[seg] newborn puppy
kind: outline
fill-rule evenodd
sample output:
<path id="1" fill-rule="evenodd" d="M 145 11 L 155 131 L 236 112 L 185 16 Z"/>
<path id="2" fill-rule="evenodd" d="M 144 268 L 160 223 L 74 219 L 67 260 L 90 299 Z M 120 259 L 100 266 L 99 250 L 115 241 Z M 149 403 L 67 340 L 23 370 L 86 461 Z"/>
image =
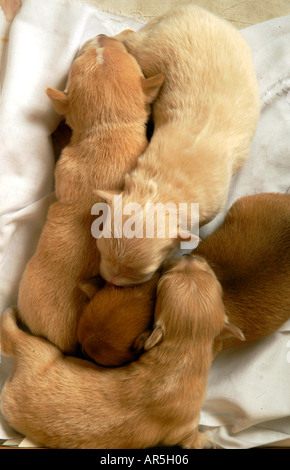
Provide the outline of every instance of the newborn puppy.
<path id="1" fill-rule="evenodd" d="M 137 33 L 126 31 L 117 36 L 139 63 L 145 76 L 162 72 L 165 77 L 164 84 L 153 107 L 153 116 L 155 131 L 148 147 L 139 160 L 135 169 L 126 177 L 124 189 L 121 193 L 123 210 L 123 232 L 117 240 L 113 235 L 117 221 L 112 220 L 112 238 L 99 238 L 98 245 L 101 256 L 100 272 L 107 281 L 119 285 L 131 285 L 148 280 L 162 263 L 179 246 L 180 240 L 190 237 L 188 230 L 192 223 L 190 210 L 182 214 L 179 203 L 199 203 L 199 225 L 207 223 L 224 208 L 232 175 L 239 170 L 248 157 L 260 113 L 259 94 L 250 49 L 242 35 L 227 22 L 190 3 L 174 8 L 164 15 L 153 19 Z M 164 235 L 158 236 L 157 222 L 161 220 L 157 215 L 152 223 L 147 215 L 147 203 L 174 204 L 166 213 L 162 228 L 166 227 Z M 141 229 L 130 237 L 125 234 L 125 225 L 133 224 L 128 213 L 124 210 L 128 203 L 138 204 L 141 208 L 134 217 L 134 222 Z M 102 190 L 98 194 L 114 208 L 113 194 Z M 192 248 L 198 237 L 191 236 Z M 153 236 L 146 236 L 148 226 Z"/>
<path id="2" fill-rule="evenodd" d="M 146 131 L 149 109 L 149 104 L 157 94 L 163 80 L 161 76 L 145 79 L 137 62 L 126 50 L 124 45 L 114 39 L 107 38 L 101 35 L 86 43 L 80 51 L 71 68 L 66 92 L 48 88 L 47 92 L 57 112 L 65 115 L 68 124 L 72 131 L 72 137 L 70 143 L 63 151 L 57 164 L 55 173 L 57 202 L 50 207 L 45 225 L 42 232 L 36 252 L 27 265 L 20 284 L 18 302 L 19 315 L 22 321 L 28 326 L 32 333 L 45 337 L 67 353 L 75 353 L 78 345 L 76 331 L 79 315 L 85 306 L 88 299 L 79 288 L 80 281 L 99 274 L 99 257 L 95 240 L 91 233 L 91 225 L 93 221 L 91 210 L 96 201 L 95 188 L 122 190 L 125 174 L 135 167 L 137 159 L 147 146 Z"/>
<path id="3" fill-rule="evenodd" d="M 77 337 L 84 353 L 98 364 L 105 366 L 118 366 L 137 359 L 142 351 L 143 339 L 152 326 L 155 303 L 157 283 L 160 276 L 156 273 L 151 280 L 139 286 L 121 288 L 107 283 L 101 290 L 94 280 L 81 283 L 81 288 L 88 298 L 88 302 L 80 317 L 77 330 Z"/>
<path id="4" fill-rule="evenodd" d="M 290 194 L 284 194 L 264 193 L 241 198 L 233 204 L 220 227 L 203 241 L 192 254 L 203 256 L 214 271 L 223 288 L 223 300 L 226 312 L 231 324 L 240 328 L 245 336 L 245 341 L 253 341 L 264 337 L 277 330 L 284 322 L 290 318 Z M 216 351 L 240 344 L 241 340 L 237 337 L 220 337 L 216 342 L 215 347 Z"/>
<path id="5" fill-rule="evenodd" d="M 20 432 L 36 441 L 41 445 L 54 448 L 99 448 L 103 449 L 134 448 L 146 448 L 159 445 L 166 446 L 177 445 L 186 448 L 202 448 L 212 446 L 210 438 L 198 431 L 199 414 L 205 396 L 208 373 L 213 357 L 213 342 L 215 337 L 228 327 L 221 297 L 221 287 L 212 271 L 206 263 L 189 255 L 177 261 L 159 281 L 153 331 L 144 342 L 144 354 L 136 361 L 119 368 L 104 368 L 87 361 L 63 355 L 58 348 L 45 340 L 26 333 L 18 327 L 13 309 L 7 310 L 1 317 L 2 353 L 14 356 L 15 364 L 11 377 L 4 386 L 1 398 L 1 411 L 10 425 Z"/>

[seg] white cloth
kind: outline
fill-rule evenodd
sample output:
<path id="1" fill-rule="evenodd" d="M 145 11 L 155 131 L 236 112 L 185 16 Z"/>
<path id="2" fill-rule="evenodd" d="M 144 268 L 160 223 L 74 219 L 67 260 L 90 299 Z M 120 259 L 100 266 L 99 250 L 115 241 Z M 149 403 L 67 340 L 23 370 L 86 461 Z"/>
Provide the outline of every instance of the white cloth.
<path id="1" fill-rule="evenodd" d="M 126 28 L 137 30 L 142 23 L 132 19 L 101 11 L 95 8 L 72 1 L 56 0 L 23 0 L 21 9 L 11 24 L 7 22 L 0 8 L 0 36 L 5 39 L 0 41 L 0 74 L 1 86 L 0 109 L 0 314 L 9 306 L 16 302 L 19 282 L 26 263 L 34 252 L 45 219 L 48 206 L 54 199 L 54 161 L 50 135 L 60 121 L 44 92 L 47 86 L 64 89 L 70 64 L 82 43 L 89 38 L 101 33 L 112 35 Z M 225 447 L 244 448 L 269 444 L 290 437 L 290 320 L 275 334 L 252 345 L 244 345 L 221 354 L 214 362 L 210 376 L 207 399 L 202 411 L 201 426 L 211 431 L 220 445 Z M 290 67 L 289 47 L 290 41 L 290 15 L 245 29 L 243 33 L 252 47 L 263 104 L 263 110 L 250 159 L 238 175 L 233 178 L 227 208 L 240 196 L 257 192 L 273 191 L 286 192 L 290 186 L 290 131 L 290 101 L 287 95 L 289 89 Z M 0 439 L 11 439 L 8 443 L 21 446 L 33 444 L 16 433 L 1 419 L 0 424 Z M 0 366 L 0 389 L 11 368 L 11 361 L 3 357 Z M 223 219 L 223 213 L 201 230 L 201 236 L 205 236 L 213 231 Z"/>
<path id="2" fill-rule="evenodd" d="M 208 385 L 207 399 L 203 407 L 201 421 L 202 429 L 210 432 L 221 446 L 228 448 L 246 448 L 270 444 L 286 440 L 290 446 L 290 319 L 277 332 L 262 340 L 240 346 L 224 352 L 217 357 L 212 367 Z M 290 20 L 290 16 L 285 16 L 244 29 L 242 33 L 251 46 L 261 96 L 262 112 L 249 159 L 239 173 L 233 177 L 226 208 L 215 219 L 200 230 L 200 237 L 204 238 L 215 230 L 222 222 L 228 209 L 239 197 L 264 192 L 278 192 L 285 193 L 290 191 Z"/>

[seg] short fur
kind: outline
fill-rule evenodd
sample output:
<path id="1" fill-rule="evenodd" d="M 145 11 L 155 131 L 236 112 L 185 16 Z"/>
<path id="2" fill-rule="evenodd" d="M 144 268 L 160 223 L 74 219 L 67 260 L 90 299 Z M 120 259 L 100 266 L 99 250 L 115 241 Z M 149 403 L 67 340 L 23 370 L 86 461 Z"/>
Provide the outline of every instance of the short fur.
<path id="1" fill-rule="evenodd" d="M 260 339 L 276 331 L 290 316 L 290 194 L 266 193 L 241 198 L 234 203 L 226 216 L 222 225 L 212 234 L 202 241 L 192 253 L 206 259 L 216 275 L 223 288 L 223 300 L 227 316 L 232 325 L 238 327 L 245 336 L 233 335 L 229 337 L 222 335 L 215 340 L 215 352 L 246 342 Z M 117 309 L 123 317 L 125 308 L 127 317 L 136 318 L 140 315 L 148 320 L 153 313 L 152 304 L 141 297 L 146 285 L 146 295 L 154 294 L 158 280 L 158 273 L 147 283 L 134 287 L 133 291 L 135 298 L 133 302 L 129 296 L 126 302 L 126 291 L 131 292 L 131 288 L 126 288 L 114 291 L 113 303 L 120 306 Z M 87 311 L 92 322 L 99 309 L 98 296 L 92 298 Z M 137 331 L 138 326 L 136 322 L 136 327 L 131 334 L 131 339 L 127 336 L 128 343 L 132 344 L 138 333 L 141 334 L 144 330 Z M 108 326 L 113 329 L 113 323 L 107 318 Z M 121 309 L 121 301 L 125 305 Z"/>
<path id="2" fill-rule="evenodd" d="M 99 257 L 95 240 L 91 234 L 91 226 L 93 219 L 91 209 L 96 201 L 94 193 L 95 188 L 122 190 L 125 174 L 134 168 L 138 157 L 147 147 L 146 130 L 146 123 L 150 109 L 149 104 L 156 95 L 162 82 L 152 84 L 152 79 L 145 79 L 138 64 L 121 43 L 101 35 L 84 44 L 70 70 L 67 92 L 63 92 L 49 88 L 47 92 L 57 112 L 65 115 L 68 124 L 72 130 L 72 137 L 70 143 L 63 151 L 57 164 L 55 173 L 57 202 L 50 207 L 45 225 L 35 254 L 27 265 L 20 284 L 18 303 L 20 317 L 33 333 L 47 338 L 66 352 L 73 353 L 77 348 L 76 328 L 79 314 L 86 304 L 87 298 L 79 288 L 80 280 L 99 274 Z"/>
<path id="3" fill-rule="evenodd" d="M 15 367 L 11 377 L 4 386 L 1 399 L 1 411 L 9 423 L 17 430 L 47 447 L 60 448 L 144 448 L 160 445 L 170 446 L 177 445 L 187 448 L 201 448 L 211 446 L 213 442 L 204 434 L 199 433 L 198 426 L 200 411 L 205 396 L 207 379 L 213 356 L 213 340 L 226 326 L 226 317 L 221 299 L 221 287 L 212 271 L 206 263 L 189 255 L 176 262 L 160 280 L 158 287 L 154 329 L 144 344 L 145 352 L 138 360 L 120 368 L 103 368 L 83 360 L 66 356 L 45 340 L 30 335 L 18 328 L 13 310 L 7 310 L 1 317 L 2 352 L 15 357 Z"/>
<path id="4" fill-rule="evenodd" d="M 239 170 L 248 157 L 260 113 L 259 94 L 250 49 L 242 35 L 227 22 L 190 3 L 171 10 L 163 16 L 153 19 L 138 33 L 126 31 L 116 37 L 125 44 L 128 51 L 136 57 L 145 75 L 161 72 L 166 78 L 158 98 L 153 106 L 153 116 L 155 131 L 148 147 L 138 162 L 137 168 L 126 177 L 124 190 L 121 194 L 123 198 L 123 205 L 133 202 L 138 203 L 144 208 L 145 202 L 162 203 L 199 203 L 199 225 L 207 223 L 225 207 L 232 175 Z M 148 280 L 168 255 L 180 242 L 180 238 L 184 237 L 180 224 L 177 228 L 177 239 L 166 234 L 162 239 L 156 237 L 156 224 L 154 238 L 143 238 L 99 239 L 98 244 L 101 256 L 101 273 L 105 279 L 117 285 L 128 285 Z M 112 205 L 111 195 L 102 191 L 99 195 Z"/>
<path id="5" fill-rule="evenodd" d="M 215 273 L 223 288 L 223 300 L 226 312 L 231 324 L 235 325 L 241 329 L 247 341 L 253 341 L 264 337 L 274 332 L 286 321 L 290 318 L 290 194 L 266 193 L 243 197 L 235 202 L 230 209 L 222 225 L 212 234 L 203 241 L 193 253 L 205 258 Z M 236 337 L 222 338 L 216 342 L 216 351 L 240 344 L 240 340 Z"/>
<path id="6" fill-rule="evenodd" d="M 80 287 L 87 295 L 88 301 L 80 317 L 77 330 L 77 337 L 83 352 L 86 356 L 92 359 L 98 364 L 105 366 L 119 366 L 137 359 L 142 351 L 143 340 L 152 327 L 156 295 L 156 288 L 159 277 L 157 273 L 150 281 L 139 286 L 121 288 L 107 283 L 101 290 L 95 280 L 83 282 Z"/>

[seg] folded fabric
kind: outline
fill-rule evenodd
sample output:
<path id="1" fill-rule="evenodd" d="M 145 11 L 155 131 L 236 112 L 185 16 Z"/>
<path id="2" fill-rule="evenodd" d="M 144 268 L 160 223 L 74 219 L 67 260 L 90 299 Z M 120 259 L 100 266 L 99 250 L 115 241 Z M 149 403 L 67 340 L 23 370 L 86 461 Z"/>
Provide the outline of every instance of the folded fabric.
<path id="1" fill-rule="evenodd" d="M 23 0 L 21 9 L 10 24 L 0 8 L 0 67 L 1 71 L 0 134 L 0 314 L 9 306 L 16 303 L 19 283 L 26 264 L 34 251 L 46 217 L 47 209 L 54 199 L 54 160 L 50 134 L 58 125 L 60 118 L 55 113 L 45 93 L 45 88 L 49 86 L 64 89 L 71 63 L 77 51 L 84 41 L 100 33 L 112 35 L 126 28 L 138 30 L 142 23 L 136 20 L 105 12 L 75 1 L 53 0 Z M 214 362 L 209 379 L 208 395 L 202 411 L 201 426 L 213 434 L 219 444 L 227 448 L 245 448 L 264 445 L 290 438 L 290 401 L 289 397 L 290 379 L 290 320 L 278 332 L 258 342 L 223 352 Z M 226 209 L 199 232 L 203 238 L 218 227 L 228 209 L 237 198 L 243 195 L 269 191 L 288 192 L 290 185 L 290 135 L 289 131 L 290 113 L 290 101 L 286 94 L 290 88 L 289 48 L 290 34 L 290 16 L 253 26 L 242 31 L 252 48 L 262 101 L 262 114 L 249 161 L 233 179 Z M 11 442 L 21 445 L 33 444 L 15 433 L 2 418 L 0 422 L 0 439 L 16 439 Z M 2 357 L 0 367 L 0 389 L 6 379 L 11 367 L 11 360 Z"/>

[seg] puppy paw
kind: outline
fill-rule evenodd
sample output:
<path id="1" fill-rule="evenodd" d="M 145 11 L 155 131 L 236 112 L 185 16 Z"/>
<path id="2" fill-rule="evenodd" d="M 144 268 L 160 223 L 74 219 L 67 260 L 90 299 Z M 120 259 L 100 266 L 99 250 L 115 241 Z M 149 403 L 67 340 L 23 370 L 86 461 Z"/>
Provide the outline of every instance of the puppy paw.
<path id="1" fill-rule="evenodd" d="M 216 449 L 216 444 L 213 438 L 205 433 L 199 433 L 197 444 L 197 447 L 195 448 L 202 449 Z"/>
<path id="2" fill-rule="evenodd" d="M 137 353 L 139 353 L 143 352 L 144 347 L 145 343 L 150 336 L 152 332 L 152 330 L 146 330 L 146 331 L 140 334 L 134 341 L 131 349 Z"/>
<path id="3" fill-rule="evenodd" d="M 17 313 L 15 308 L 13 307 L 8 307 L 0 317 L 1 332 L 2 331 L 8 331 L 12 329 L 12 330 L 16 328 L 17 330 Z"/>
<path id="4" fill-rule="evenodd" d="M 180 445 L 183 449 L 213 449 L 217 448 L 216 445 L 215 441 L 210 436 L 205 433 L 201 433 L 197 431 L 194 431 L 190 437 L 187 437 L 187 439 L 183 441 Z"/>

